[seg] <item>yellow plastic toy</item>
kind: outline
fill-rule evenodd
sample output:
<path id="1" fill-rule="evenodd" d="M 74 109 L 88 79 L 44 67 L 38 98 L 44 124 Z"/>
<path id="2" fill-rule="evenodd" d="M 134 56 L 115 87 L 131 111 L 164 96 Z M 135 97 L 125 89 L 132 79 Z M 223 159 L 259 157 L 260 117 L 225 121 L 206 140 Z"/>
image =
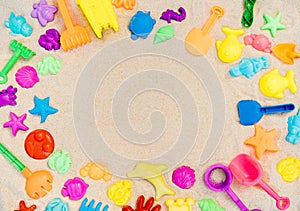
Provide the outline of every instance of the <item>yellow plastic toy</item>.
<path id="1" fill-rule="evenodd" d="M 98 180 L 102 179 L 106 182 L 110 181 L 112 177 L 112 175 L 111 175 L 106 167 L 94 162 L 90 162 L 80 169 L 80 173 L 81 177 L 85 177 L 88 176 L 92 179 L 94 180 Z"/>
<path id="2" fill-rule="evenodd" d="M 108 198 L 112 200 L 116 206 L 122 206 L 124 205 L 128 202 L 131 197 L 132 193 L 132 184 L 129 180 L 125 180 L 123 181 L 119 181 L 110 186 L 110 187 L 108 191 Z"/>
<path id="3" fill-rule="evenodd" d="M 115 12 L 113 8 L 112 1 L 110 0 L 76 0 L 77 5 L 81 8 L 83 12 L 91 26 L 98 38 L 102 38 L 102 31 L 107 29 L 112 27 L 114 31 L 118 31 L 119 26 L 118 25 L 118 20 L 117 20 Z"/>
<path id="4" fill-rule="evenodd" d="M 167 166 L 163 164 L 151 164 L 143 162 L 138 162 L 140 163 L 137 163 L 133 171 L 127 173 L 128 178 L 141 178 L 145 179 L 153 185 L 156 191 L 156 193 L 155 200 L 161 199 L 160 198 L 164 195 L 175 195 L 175 192 L 170 188 L 166 185 L 162 176 L 162 172 L 167 169 Z"/>
<path id="5" fill-rule="evenodd" d="M 242 29 L 232 29 L 228 27 L 224 26 L 223 25 L 222 30 L 225 33 L 226 37 L 224 40 L 217 40 L 216 43 L 216 47 L 218 52 L 218 56 L 220 60 L 227 63 L 237 61 L 235 60 L 239 59 L 242 53 L 242 49 L 243 49 L 245 45 L 244 44 L 239 42 L 238 37 L 244 34 L 244 30 Z"/>
<path id="6" fill-rule="evenodd" d="M 185 200 L 182 198 L 177 198 L 174 202 L 174 200 L 169 198 L 166 200 L 166 204 L 168 208 L 168 211 L 192 211 L 192 206 L 195 204 L 194 199 L 190 198 L 188 198 Z"/>
<path id="7" fill-rule="evenodd" d="M 296 158 L 292 157 L 287 157 L 279 162 L 277 165 L 277 171 L 281 176 L 284 181 L 288 182 L 292 182 L 296 180 L 300 175 L 300 160 Z"/>
<path id="8" fill-rule="evenodd" d="M 263 75 L 260 80 L 259 82 L 259 86 L 261 91 L 265 96 L 270 97 L 281 99 L 284 97 L 284 89 L 289 88 L 292 93 L 296 93 L 297 91 L 297 87 L 294 80 L 294 73 L 292 70 L 288 70 L 286 74 L 286 76 L 283 76 L 278 73 L 278 69 L 274 69 L 269 72 Z"/>

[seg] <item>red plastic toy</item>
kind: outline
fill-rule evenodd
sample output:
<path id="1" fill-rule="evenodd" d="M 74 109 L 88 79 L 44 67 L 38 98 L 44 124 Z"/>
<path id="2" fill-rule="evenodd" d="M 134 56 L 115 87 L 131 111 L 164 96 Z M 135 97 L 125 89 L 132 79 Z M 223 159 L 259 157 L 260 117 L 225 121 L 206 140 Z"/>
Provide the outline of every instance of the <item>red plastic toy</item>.
<path id="1" fill-rule="evenodd" d="M 154 203 L 154 198 L 152 197 L 148 199 L 145 205 L 144 207 L 144 205 L 145 197 L 142 195 L 138 197 L 137 202 L 137 206 L 135 210 L 130 206 L 127 205 L 122 208 L 122 211 L 160 211 L 161 209 L 161 205 L 156 205 L 156 206 L 152 208 L 152 207 Z"/>
<path id="2" fill-rule="evenodd" d="M 16 211 L 33 211 L 37 208 L 36 205 L 32 205 L 29 207 L 28 208 L 23 200 L 19 202 L 19 210 L 13 210 Z"/>

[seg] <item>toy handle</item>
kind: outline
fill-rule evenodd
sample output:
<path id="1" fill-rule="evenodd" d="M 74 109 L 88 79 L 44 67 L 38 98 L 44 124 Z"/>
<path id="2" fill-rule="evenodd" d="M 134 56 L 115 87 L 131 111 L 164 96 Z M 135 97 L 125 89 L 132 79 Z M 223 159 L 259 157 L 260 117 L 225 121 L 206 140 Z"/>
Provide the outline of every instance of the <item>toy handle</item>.
<path id="1" fill-rule="evenodd" d="M 7 74 L 9 73 L 9 72 L 13 67 L 17 61 L 20 57 L 22 52 L 21 50 L 17 50 L 5 65 L 3 69 L 1 70 L 0 75 L 0 84 L 5 84 L 8 80 Z"/>
<path id="2" fill-rule="evenodd" d="M 293 58 L 300 58 L 300 53 L 294 52 L 288 52 L 287 55 L 288 57 Z"/>
<path id="3" fill-rule="evenodd" d="M 22 172 L 26 167 L 23 163 L 10 152 L 1 142 L 0 144 L 0 152 L 10 163 L 16 167 L 18 171 Z"/>
<path id="4" fill-rule="evenodd" d="M 241 210 L 242 211 L 249 211 L 249 210 L 245 205 L 232 190 L 233 189 L 229 188 L 226 190 L 226 192 L 230 197 L 237 205 Z"/>
<path id="5" fill-rule="evenodd" d="M 265 114 L 269 114 L 285 112 L 289 112 L 295 109 L 295 105 L 293 104 L 285 104 L 281 105 L 273 106 L 261 107 L 261 113 Z"/>
<path id="6" fill-rule="evenodd" d="M 202 29 L 203 33 L 206 34 L 212 29 L 215 23 L 220 17 L 224 16 L 225 11 L 224 10 L 222 7 L 218 6 L 213 6 L 211 10 L 212 12 L 211 16 L 209 18 L 205 24 Z"/>
<path id="7" fill-rule="evenodd" d="M 59 9 L 62 15 L 66 28 L 71 31 L 74 32 L 74 28 L 71 17 L 67 8 L 65 0 L 57 0 L 58 6 Z"/>

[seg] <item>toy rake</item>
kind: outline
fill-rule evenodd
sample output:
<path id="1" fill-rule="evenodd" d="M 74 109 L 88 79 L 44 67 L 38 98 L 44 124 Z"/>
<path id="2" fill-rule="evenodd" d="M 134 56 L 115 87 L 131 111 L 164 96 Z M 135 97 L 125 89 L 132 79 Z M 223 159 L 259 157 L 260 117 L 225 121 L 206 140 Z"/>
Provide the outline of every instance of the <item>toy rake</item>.
<path id="1" fill-rule="evenodd" d="M 88 201 L 88 200 L 86 197 L 82 202 L 81 207 L 80 205 L 80 210 L 78 211 L 100 211 L 101 205 L 102 207 L 102 202 L 97 203 L 96 208 L 93 208 L 95 201 L 96 200 L 92 200 L 88 205 L 86 205 Z M 107 205 L 105 205 L 102 210 L 103 211 L 108 211 L 109 206 Z"/>

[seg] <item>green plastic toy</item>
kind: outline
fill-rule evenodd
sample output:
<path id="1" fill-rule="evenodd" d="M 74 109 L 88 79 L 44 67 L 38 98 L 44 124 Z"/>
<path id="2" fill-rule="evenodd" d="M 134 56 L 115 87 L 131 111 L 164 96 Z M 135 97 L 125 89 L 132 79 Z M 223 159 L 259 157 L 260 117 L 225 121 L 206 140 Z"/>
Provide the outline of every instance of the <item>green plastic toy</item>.
<path id="1" fill-rule="evenodd" d="M 210 199 L 201 199 L 203 200 L 198 200 L 196 201 L 198 206 L 201 210 L 202 211 L 225 211 L 225 209 L 219 206 L 214 200 Z"/>
<path id="2" fill-rule="evenodd" d="M 266 24 L 261 27 L 260 29 L 263 30 L 269 30 L 273 38 L 276 37 L 277 30 L 282 30 L 286 28 L 287 27 L 280 23 L 281 15 L 281 13 L 278 13 L 275 18 L 273 18 L 269 15 L 268 14 L 264 14 L 263 16 L 265 20 Z"/>
<path id="3" fill-rule="evenodd" d="M 252 25 L 254 17 L 253 12 L 254 6 L 256 2 L 256 0 L 245 0 L 245 8 L 242 18 L 242 24 L 245 28 L 249 28 Z"/>

